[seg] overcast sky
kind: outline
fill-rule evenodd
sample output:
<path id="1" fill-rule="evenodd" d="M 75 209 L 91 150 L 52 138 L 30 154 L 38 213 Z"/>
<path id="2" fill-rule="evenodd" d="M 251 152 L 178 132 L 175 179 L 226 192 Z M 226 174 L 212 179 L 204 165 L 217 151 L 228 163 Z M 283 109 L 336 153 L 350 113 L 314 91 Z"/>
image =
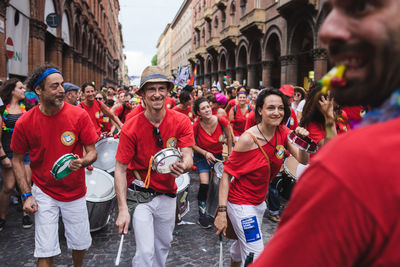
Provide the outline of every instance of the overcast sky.
<path id="1" fill-rule="evenodd" d="M 147 66 L 151 64 L 151 59 L 157 52 L 156 46 L 159 38 L 168 23 L 171 23 L 184 0 L 119 0 L 120 7 L 119 20 L 122 25 L 122 30 L 125 49 L 124 51 L 127 58 L 126 63 L 128 67 L 129 75 L 133 75 L 140 76 L 143 69 Z"/>

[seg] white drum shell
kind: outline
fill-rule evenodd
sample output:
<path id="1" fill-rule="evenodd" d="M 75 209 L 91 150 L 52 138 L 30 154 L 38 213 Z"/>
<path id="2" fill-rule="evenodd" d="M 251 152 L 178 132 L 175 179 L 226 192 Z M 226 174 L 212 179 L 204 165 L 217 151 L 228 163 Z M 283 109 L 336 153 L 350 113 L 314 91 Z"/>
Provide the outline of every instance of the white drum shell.
<path id="1" fill-rule="evenodd" d="M 103 170 L 110 173 L 114 171 L 116 162 L 116 158 L 117 148 L 119 143 L 119 139 L 116 139 L 112 137 L 108 137 L 100 140 L 95 144 L 98 155 L 96 160 L 93 164 L 93 167 Z"/>
<path id="2" fill-rule="evenodd" d="M 189 211 L 189 203 L 188 198 L 190 181 L 190 177 L 188 173 L 184 173 L 175 179 L 178 188 L 177 191 L 177 197 L 176 199 L 177 203 L 177 207 L 180 217 L 182 217 L 188 213 Z"/>
<path id="3" fill-rule="evenodd" d="M 112 210 L 115 205 L 116 196 L 114 188 L 114 178 L 106 172 L 100 169 L 94 168 L 93 171 L 85 170 L 87 191 L 86 197 L 86 201 L 87 205 L 91 232 L 100 230 L 106 226 L 110 218 Z"/>

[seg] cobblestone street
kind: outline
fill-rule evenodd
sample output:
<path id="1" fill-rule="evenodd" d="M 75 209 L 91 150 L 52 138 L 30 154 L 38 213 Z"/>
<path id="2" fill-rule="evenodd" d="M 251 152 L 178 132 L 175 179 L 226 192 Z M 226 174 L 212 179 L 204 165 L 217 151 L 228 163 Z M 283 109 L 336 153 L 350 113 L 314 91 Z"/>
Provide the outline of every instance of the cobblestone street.
<path id="1" fill-rule="evenodd" d="M 175 227 L 172 245 L 167 261 L 167 266 L 218 266 L 219 256 L 219 240 L 215 234 L 215 228 L 207 229 L 201 229 L 197 223 L 197 201 L 196 197 L 199 184 L 197 176 L 192 173 L 189 197 L 190 205 L 190 211 L 182 220 L 190 224 L 182 224 Z M 17 206 L 11 205 L 8 211 L 7 222 L 4 228 L 0 233 L 0 266 L 11 266 L 15 267 L 26 266 L 36 266 L 36 260 L 33 256 L 34 240 L 34 227 L 27 229 L 22 229 L 22 215 L 21 211 L 17 211 Z M 115 227 L 116 211 L 114 208 L 110 222 L 106 227 L 99 231 L 92 233 L 92 245 L 85 257 L 84 266 L 114 266 L 115 259 L 117 254 L 120 238 Z M 135 251 L 135 243 L 132 231 L 125 237 L 121 258 L 120 266 L 131 266 L 131 261 Z M 73 266 L 71 252 L 67 250 L 65 238 L 60 230 L 60 243 L 62 254 L 54 258 L 54 265 L 60 267 Z M 270 238 L 277 225 L 264 218 L 262 230 L 265 242 Z M 229 248 L 232 240 L 223 239 L 224 259 L 224 266 L 229 266 Z"/>

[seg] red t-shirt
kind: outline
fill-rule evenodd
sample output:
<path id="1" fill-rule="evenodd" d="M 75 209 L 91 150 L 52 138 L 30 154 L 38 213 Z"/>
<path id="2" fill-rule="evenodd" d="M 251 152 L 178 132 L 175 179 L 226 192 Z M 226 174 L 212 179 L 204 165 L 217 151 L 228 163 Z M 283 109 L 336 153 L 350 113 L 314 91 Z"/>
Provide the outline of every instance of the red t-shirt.
<path id="1" fill-rule="evenodd" d="M 193 123 L 194 117 L 192 109 L 192 106 L 189 106 L 187 109 L 183 110 L 179 108 L 179 105 L 176 106 L 172 108 L 172 109 L 183 114 L 184 114 L 189 117 L 189 118 Z"/>
<path id="2" fill-rule="evenodd" d="M 142 112 L 145 111 L 144 106 L 143 108 L 142 104 L 139 104 L 137 107 L 127 114 L 125 121 L 128 121 L 129 119 Z"/>
<path id="3" fill-rule="evenodd" d="M 271 178 L 274 178 L 278 173 L 282 165 L 284 160 L 284 156 L 287 148 L 288 138 L 287 139 L 288 134 L 291 130 L 285 126 L 283 125 L 279 125 L 281 126 L 277 127 L 274 135 L 269 142 L 270 144 L 266 144 L 266 146 L 263 146 L 264 151 L 266 152 L 269 158 L 270 162 L 271 174 Z M 273 148 L 276 147 L 276 150 Z"/>
<path id="4" fill-rule="evenodd" d="M 398 155 L 400 151 L 400 139 L 398 134 L 400 127 L 400 117 L 391 121 L 368 126 L 339 136 L 327 143 L 315 157 L 311 164 L 298 181 L 278 227 L 272 238 L 267 244 L 263 252 L 253 266 L 369 266 L 398 266 L 400 262 L 399 246 L 400 242 L 400 222 L 398 214 L 400 207 L 400 166 L 398 156 L 382 156 L 382 151 L 390 152 L 391 155 Z"/>
<path id="5" fill-rule="evenodd" d="M 83 158 L 83 146 L 95 143 L 98 137 L 92 124 L 88 114 L 82 109 L 64 102 L 64 105 L 60 112 L 53 116 L 47 116 L 42 113 L 37 106 L 32 109 L 19 119 L 15 126 L 12 138 L 11 147 L 13 151 L 19 154 L 24 154 L 29 151 L 31 163 L 30 166 L 32 170 L 32 181 L 44 192 L 53 198 L 60 201 L 71 201 L 82 197 L 86 195 L 85 176 L 85 171 L 83 167 L 77 171 L 72 172 L 63 179 L 57 180 L 52 176 L 50 172 L 54 163 L 63 155 L 69 153 L 76 154 Z"/>
<path id="6" fill-rule="evenodd" d="M 119 117 L 122 123 L 124 123 L 126 121 L 127 117 L 127 115 L 133 110 L 127 107 L 126 106 L 124 111 L 124 105 L 122 105 L 124 104 L 120 105 L 115 109 L 114 114 Z M 122 113 L 123 111 L 123 115 Z"/>
<path id="7" fill-rule="evenodd" d="M 169 109 L 172 109 L 176 104 L 176 100 L 174 98 L 167 96 L 165 103 L 165 107 Z"/>
<path id="8" fill-rule="evenodd" d="M 319 143 L 320 141 L 326 137 L 326 131 L 324 125 L 318 123 L 310 122 L 306 127 L 306 128 L 309 132 L 309 138 L 311 138 L 315 143 Z"/>
<path id="9" fill-rule="evenodd" d="M 298 126 L 298 122 L 296 114 L 293 108 L 290 108 L 291 113 L 290 117 L 287 122 L 286 125 L 286 126 L 292 130 L 295 130 Z"/>
<path id="10" fill-rule="evenodd" d="M 218 117 L 218 122 L 216 127 L 214 131 L 211 135 L 206 132 L 198 121 L 193 124 L 193 129 L 196 142 L 196 145 L 214 154 L 221 154 L 223 149 L 224 134 L 223 130 L 227 127 L 229 123 L 227 119 L 223 117 Z M 200 127 L 197 126 L 200 125 Z"/>
<path id="11" fill-rule="evenodd" d="M 224 171 L 235 177 L 230 184 L 228 196 L 228 201 L 235 204 L 244 205 L 258 205 L 265 201 L 270 179 L 270 166 L 267 160 L 259 148 L 256 148 L 251 150 L 242 152 L 232 151 L 232 152 L 227 161 L 224 162 Z M 267 149 L 268 144 L 265 144 L 262 149 Z"/>
<path id="12" fill-rule="evenodd" d="M 89 106 L 85 105 L 82 101 L 80 104 L 81 107 L 88 112 L 90 118 L 95 128 L 97 135 L 100 136 L 101 128 L 101 124 L 103 119 L 101 110 L 99 102 L 95 100 L 91 106 Z"/>
<path id="13" fill-rule="evenodd" d="M 153 134 L 153 126 L 146 118 L 143 112 L 124 123 L 122 128 L 117 151 L 116 158 L 120 163 L 128 164 L 128 169 L 127 174 L 128 186 L 135 178 L 133 174 L 133 170 L 137 170 L 144 182 L 149 164 L 150 157 L 154 155 L 161 150 L 156 144 L 156 140 Z M 188 117 L 178 112 L 166 108 L 166 114 L 159 127 L 161 138 L 165 147 L 173 147 L 180 148 L 194 146 L 193 128 Z M 177 188 L 174 176 L 167 174 L 160 174 L 152 170 L 151 173 L 150 188 L 158 192 L 165 193 L 176 193 Z"/>
<path id="14" fill-rule="evenodd" d="M 233 100 L 232 98 L 229 102 L 230 106 L 232 107 L 236 105 L 237 105 L 237 100 L 235 97 Z M 250 100 L 248 99 L 246 99 L 246 104 L 249 104 L 250 102 Z"/>
<path id="15" fill-rule="evenodd" d="M 234 115 L 234 118 L 230 121 L 232 126 L 233 130 L 235 136 L 239 136 L 244 132 L 246 123 L 246 119 L 253 108 L 254 107 L 250 106 L 250 112 L 247 104 L 246 106 L 246 110 L 245 114 L 242 114 L 241 110 L 239 105 L 237 105 L 231 108 L 231 112 L 235 113 L 234 111 L 236 106 L 236 115 Z"/>
<path id="16" fill-rule="evenodd" d="M 253 109 L 248 115 L 246 119 L 245 130 L 246 130 L 257 124 L 255 116 L 255 109 Z"/>

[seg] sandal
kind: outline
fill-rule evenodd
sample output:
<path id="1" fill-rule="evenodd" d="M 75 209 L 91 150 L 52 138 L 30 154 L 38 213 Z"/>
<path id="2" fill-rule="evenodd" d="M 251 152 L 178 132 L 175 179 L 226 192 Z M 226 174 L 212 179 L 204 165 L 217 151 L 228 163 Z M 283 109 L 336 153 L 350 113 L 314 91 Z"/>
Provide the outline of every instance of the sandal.
<path id="1" fill-rule="evenodd" d="M 280 215 L 276 214 L 278 215 L 273 215 L 268 213 L 267 216 L 267 218 L 273 222 L 278 223 L 280 222 Z"/>

